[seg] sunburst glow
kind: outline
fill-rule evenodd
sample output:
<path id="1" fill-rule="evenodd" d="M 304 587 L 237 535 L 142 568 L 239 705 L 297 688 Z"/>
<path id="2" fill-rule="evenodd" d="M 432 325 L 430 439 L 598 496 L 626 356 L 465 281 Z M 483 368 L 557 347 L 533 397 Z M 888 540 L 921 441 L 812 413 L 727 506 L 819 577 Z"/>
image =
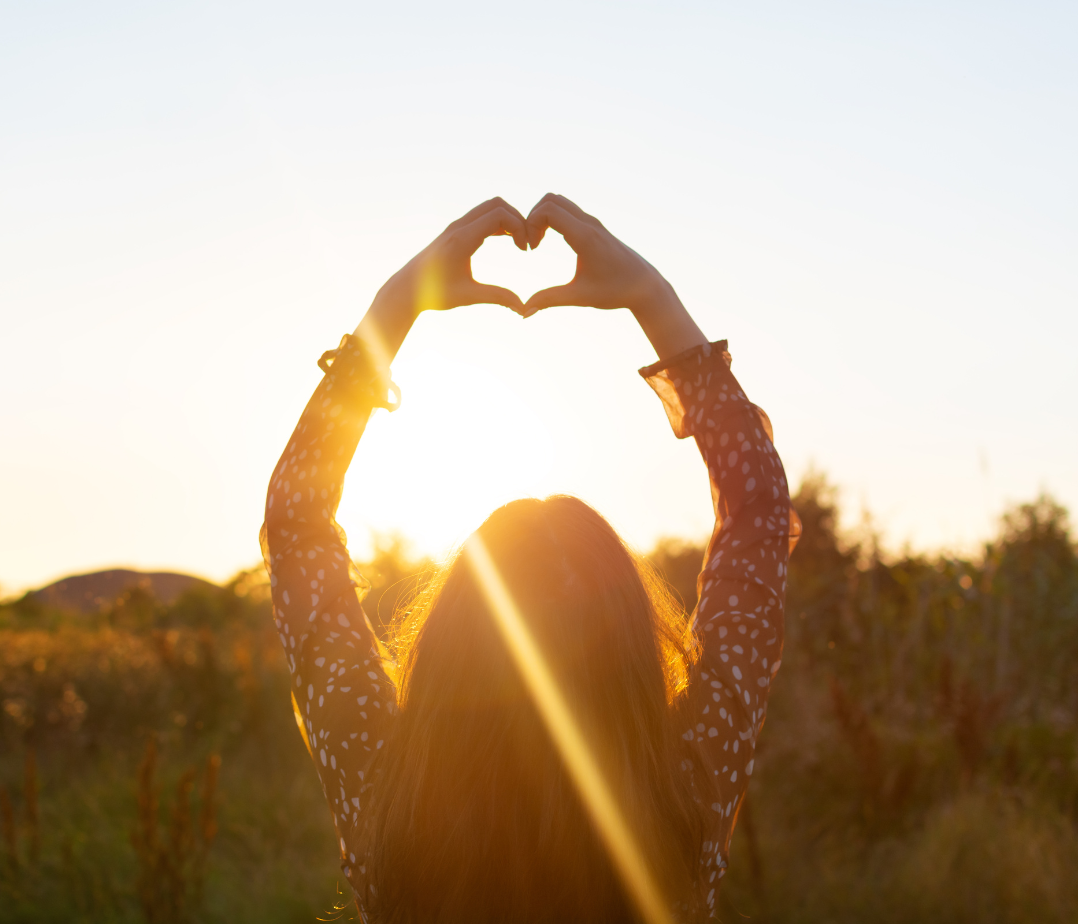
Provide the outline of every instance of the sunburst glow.
<path id="1" fill-rule="evenodd" d="M 547 424 L 504 376 L 459 359 L 450 359 L 431 348 L 413 351 L 393 364 L 393 378 L 404 394 L 399 412 L 374 414 L 349 473 L 338 518 L 348 532 L 355 557 L 362 559 L 368 531 L 405 533 L 421 551 L 437 552 L 458 543 L 499 505 L 523 496 L 541 496 L 576 486 L 566 479 L 553 477 L 559 450 Z"/>

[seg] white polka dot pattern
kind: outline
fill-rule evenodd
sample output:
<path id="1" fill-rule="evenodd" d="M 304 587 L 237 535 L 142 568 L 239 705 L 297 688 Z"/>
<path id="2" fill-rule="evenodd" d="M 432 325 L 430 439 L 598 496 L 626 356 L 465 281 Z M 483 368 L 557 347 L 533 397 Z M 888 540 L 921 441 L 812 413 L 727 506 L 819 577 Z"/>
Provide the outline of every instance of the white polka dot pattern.
<path id="1" fill-rule="evenodd" d="M 382 667 L 376 637 L 359 603 L 367 585 L 349 558 L 343 532 L 334 520 L 346 472 L 376 399 L 378 378 L 354 337 L 345 337 L 332 366 L 312 396 L 271 478 L 261 542 L 271 582 L 275 621 L 292 674 L 294 696 L 336 828 L 346 874 L 352 881 L 355 859 L 345 841 L 367 799 L 377 771 L 377 759 L 396 705 L 394 693 Z"/>
<path id="2" fill-rule="evenodd" d="M 662 399 L 677 437 L 695 436 L 710 474 L 717 521 L 698 583 L 697 627 L 704 650 L 690 686 L 688 705 L 695 722 L 682 734 L 694 755 L 685 772 L 712 774 L 720 797 L 706 812 L 711 821 L 701 865 L 708 905 L 714 910 L 716 890 L 727 866 L 729 840 L 753 765 L 754 746 L 763 723 L 771 680 L 780 665 L 786 565 L 798 528 L 766 417 L 746 399 L 731 372 L 724 342 L 698 347 L 669 362 L 640 370 Z M 381 664 L 377 640 L 359 602 L 366 585 L 348 557 L 344 534 L 334 519 L 347 469 L 376 400 L 378 377 L 354 337 L 345 337 L 333 363 L 308 404 L 271 479 L 261 540 L 273 592 L 274 618 L 292 674 L 294 696 L 337 831 L 345 874 L 361 895 L 364 864 L 346 842 L 377 781 L 380 753 L 393 719 L 395 696 Z"/>
<path id="3" fill-rule="evenodd" d="M 694 750 L 695 761 L 686 772 L 711 775 L 719 799 L 709 805 L 710 826 L 701 863 L 707 905 L 714 916 L 718 885 L 727 870 L 729 845 L 736 818 L 754 767 L 755 745 L 764 722 L 771 683 L 780 665 L 783 640 L 787 563 L 801 526 L 791 507 L 785 474 L 772 442 L 771 426 L 763 412 L 748 401 L 731 371 L 725 341 L 692 349 L 671 361 L 640 370 L 663 401 L 676 436 L 695 438 L 710 475 L 716 522 L 698 581 L 698 604 L 694 620 L 703 652 L 688 692 L 688 712 L 694 720 L 682 735 Z"/>

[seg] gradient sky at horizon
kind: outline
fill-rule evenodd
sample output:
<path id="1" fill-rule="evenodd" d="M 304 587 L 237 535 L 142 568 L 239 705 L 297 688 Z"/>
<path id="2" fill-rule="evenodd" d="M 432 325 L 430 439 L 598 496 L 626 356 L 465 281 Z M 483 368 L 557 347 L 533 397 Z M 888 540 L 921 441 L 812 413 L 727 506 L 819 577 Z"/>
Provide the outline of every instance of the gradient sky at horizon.
<path id="1" fill-rule="evenodd" d="M 870 510 L 888 547 L 969 549 L 991 534 L 1002 509 L 1046 490 L 1078 510 L 1077 370 L 1071 355 L 1078 330 L 1078 6 L 1061 3 L 771 3 L 318 4 L 190 3 L 170 5 L 0 2 L 0 486 L 0 596 L 96 567 L 170 568 L 220 579 L 258 560 L 257 535 L 268 476 L 319 375 L 315 359 L 353 328 L 379 285 L 455 217 L 495 194 L 526 210 L 548 189 L 570 196 L 665 273 L 710 338 L 729 337 L 735 373 L 771 419 L 793 484 L 814 464 L 839 486 L 848 525 Z M 579 493 L 642 548 L 661 535 L 706 536 L 711 520 L 706 476 L 691 443 L 674 441 L 659 404 L 634 371 L 655 356 L 628 314 L 556 308 L 527 321 L 484 305 L 421 319 L 393 367 L 405 404 L 373 420 L 350 475 L 340 518 L 362 556 L 372 530 L 398 530 L 435 556 L 462 539 L 496 504 L 523 494 Z M 535 254 L 517 254 L 507 240 L 490 241 L 475 259 L 476 278 L 529 292 L 570 277 L 574 258 L 555 234 Z"/>

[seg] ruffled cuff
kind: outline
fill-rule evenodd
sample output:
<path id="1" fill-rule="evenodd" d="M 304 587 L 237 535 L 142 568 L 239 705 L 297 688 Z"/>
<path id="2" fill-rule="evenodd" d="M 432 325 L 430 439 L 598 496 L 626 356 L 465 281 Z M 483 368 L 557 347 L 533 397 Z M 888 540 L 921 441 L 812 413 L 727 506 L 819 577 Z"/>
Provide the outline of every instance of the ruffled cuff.
<path id="1" fill-rule="evenodd" d="M 381 407 L 393 412 L 400 406 L 401 396 L 399 387 L 391 381 L 389 368 L 379 366 L 370 355 L 364 343 L 353 334 L 346 334 L 337 349 L 324 352 L 317 363 L 325 374 L 324 383 L 329 391 L 340 395 L 352 405 L 368 409 Z M 393 401 L 389 402 L 389 393 L 393 394 Z"/>
<path id="2" fill-rule="evenodd" d="M 679 439 L 694 435 L 703 427 L 714 428 L 726 414 L 751 406 L 730 369 L 731 361 L 726 339 L 712 343 L 700 344 L 668 360 L 664 360 L 643 368 L 638 371 L 661 399 L 675 435 Z"/>

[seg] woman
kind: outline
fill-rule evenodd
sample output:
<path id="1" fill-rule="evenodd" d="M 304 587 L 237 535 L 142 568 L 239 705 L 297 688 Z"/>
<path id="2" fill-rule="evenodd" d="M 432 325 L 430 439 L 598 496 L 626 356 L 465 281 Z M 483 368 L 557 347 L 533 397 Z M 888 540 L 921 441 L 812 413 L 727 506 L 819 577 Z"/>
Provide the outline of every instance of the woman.
<path id="1" fill-rule="evenodd" d="M 294 679 L 293 696 L 334 818 L 345 870 L 364 920 L 375 922 L 673 921 L 711 918 L 781 651 L 786 565 L 799 529 L 765 415 L 748 401 L 729 368 L 725 342 L 710 344 L 660 273 L 563 196 L 546 195 L 526 218 L 499 198 L 484 203 L 457 221 L 385 284 L 356 330 L 319 362 L 325 372 L 272 476 L 261 539 L 273 590 L 274 616 Z M 660 361 L 640 372 L 662 400 L 677 437 L 695 437 L 710 474 L 717 523 L 698 579 L 699 603 L 691 619 L 679 611 L 659 580 L 629 551 L 602 517 L 581 501 L 565 496 L 517 501 L 495 511 L 396 624 L 387 646 L 377 638 L 359 603 L 366 583 L 354 569 L 334 516 L 348 466 L 373 407 L 391 407 L 389 365 L 420 311 L 477 303 L 504 304 L 524 317 L 556 304 L 630 309 L 653 345 Z M 521 250 L 538 245 L 548 227 L 560 232 L 579 258 L 571 283 L 538 292 L 525 305 L 509 290 L 474 282 L 469 258 L 489 235 L 510 234 Z"/>

